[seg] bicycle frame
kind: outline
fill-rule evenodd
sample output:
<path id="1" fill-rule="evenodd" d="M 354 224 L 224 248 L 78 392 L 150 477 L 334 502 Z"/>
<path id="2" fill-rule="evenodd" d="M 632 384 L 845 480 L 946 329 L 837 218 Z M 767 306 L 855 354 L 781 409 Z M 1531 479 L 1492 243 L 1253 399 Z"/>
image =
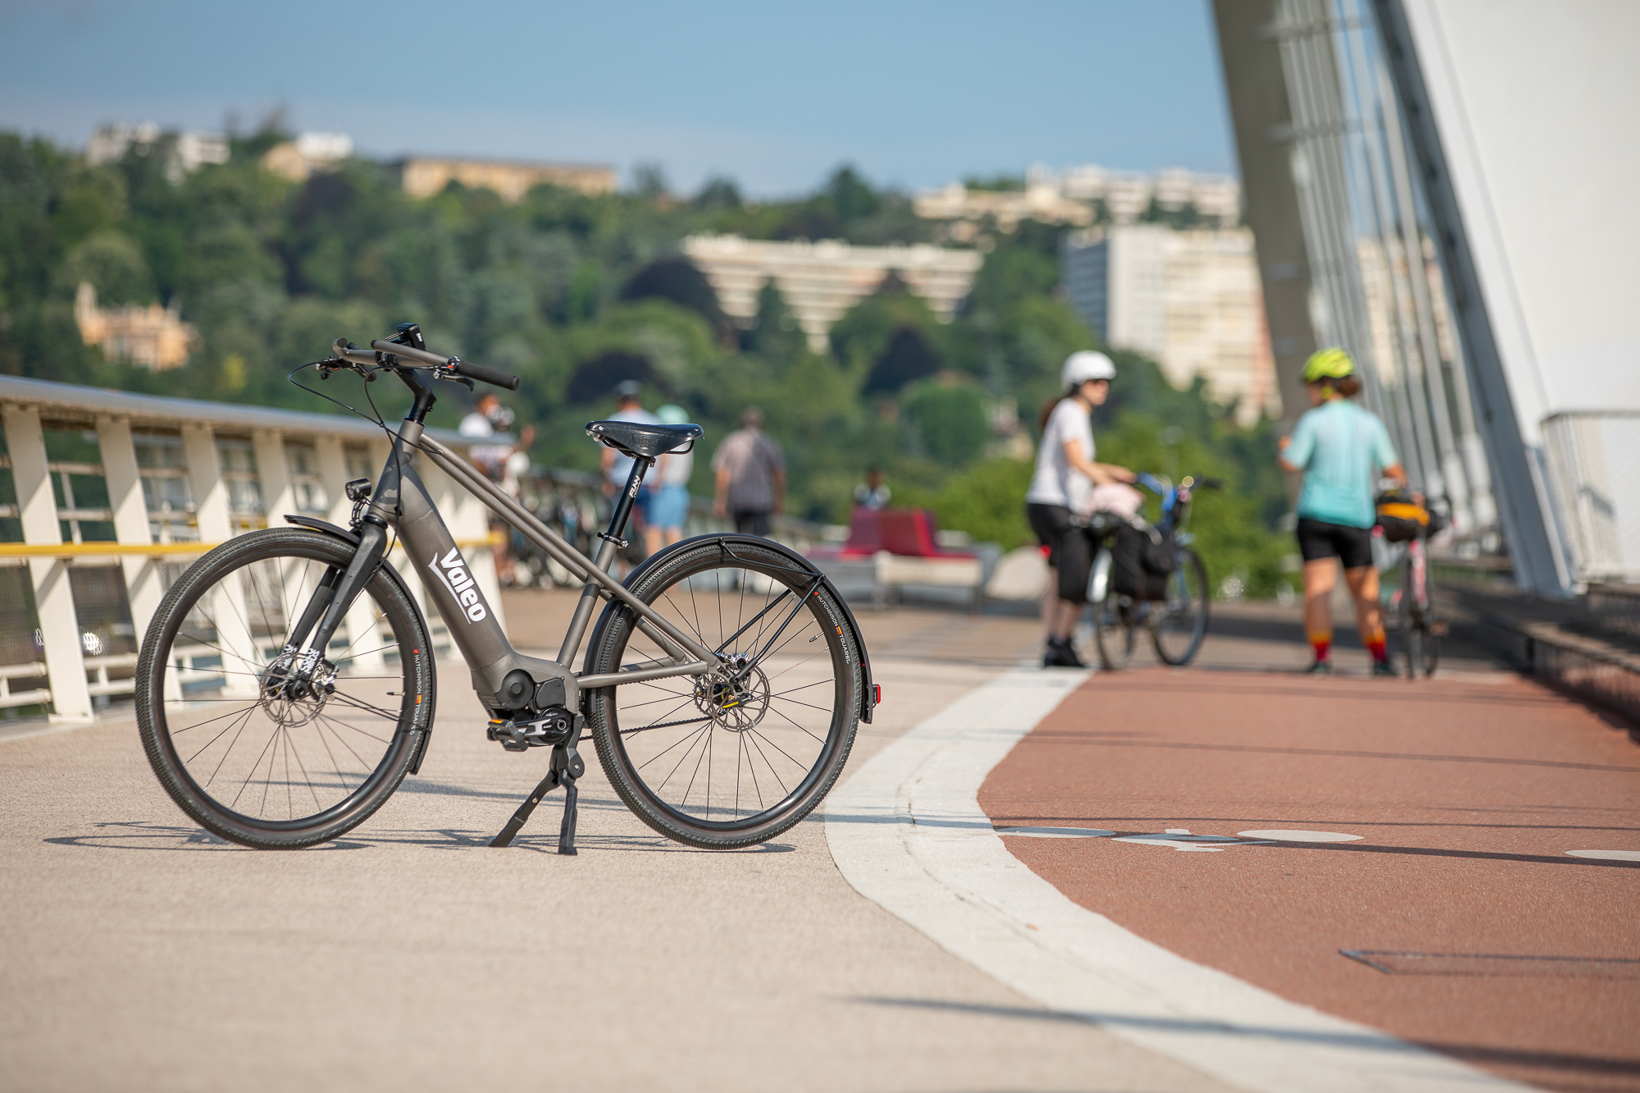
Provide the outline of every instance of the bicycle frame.
<path id="1" fill-rule="evenodd" d="M 414 570 L 470 668 L 475 689 L 489 709 L 579 707 L 580 690 L 685 675 L 697 676 L 717 667 L 719 657 L 630 593 L 608 570 L 648 464 L 637 459 L 595 559 L 589 559 L 473 467 L 425 433 L 421 420 L 433 397 L 418 380 L 405 379 L 418 394 L 416 409 L 403 421 L 361 522 L 359 550 L 345 573 L 330 588 L 320 588 L 291 637 L 299 645 L 321 609 L 325 616 L 313 632 L 306 656 L 316 663 L 360 588 L 386 555 L 389 530 L 396 529 Z M 583 590 L 555 662 L 520 654 L 509 641 L 410 460 L 417 450 L 533 543 L 583 581 Z M 580 676 L 572 667 L 599 599 L 619 600 L 637 615 L 637 627 L 666 652 L 669 659 L 611 673 Z M 514 676 L 520 669 L 529 679 L 527 694 Z"/>

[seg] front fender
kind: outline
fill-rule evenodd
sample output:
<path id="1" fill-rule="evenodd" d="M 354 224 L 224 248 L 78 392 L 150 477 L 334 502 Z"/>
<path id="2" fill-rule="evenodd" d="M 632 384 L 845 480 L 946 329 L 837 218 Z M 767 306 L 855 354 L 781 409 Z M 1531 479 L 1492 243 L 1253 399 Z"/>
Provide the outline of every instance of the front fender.
<path id="1" fill-rule="evenodd" d="M 284 518 L 288 523 L 342 540 L 356 547 L 362 541 L 359 533 L 316 518 L 286 513 Z M 436 669 L 434 678 L 428 690 L 428 708 L 426 716 L 426 728 L 417 744 L 408 772 L 412 775 L 418 775 L 425 756 L 433 723 L 434 705 L 436 701 Z M 406 596 L 422 634 L 430 635 L 425 618 L 415 597 L 411 595 L 402 578 L 385 558 L 381 564 L 388 569 L 391 576 L 406 592 Z"/>

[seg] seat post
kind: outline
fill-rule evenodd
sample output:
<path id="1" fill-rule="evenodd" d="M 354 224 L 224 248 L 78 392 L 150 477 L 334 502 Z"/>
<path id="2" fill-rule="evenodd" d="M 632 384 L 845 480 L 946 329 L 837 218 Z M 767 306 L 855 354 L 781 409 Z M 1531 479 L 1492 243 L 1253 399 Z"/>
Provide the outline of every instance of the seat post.
<path id="1" fill-rule="evenodd" d="M 629 476 L 612 514 L 608 530 L 599 537 L 616 546 L 625 546 L 622 536 L 635 503 L 636 497 L 647 470 L 654 461 L 641 457 L 635 457 Z"/>

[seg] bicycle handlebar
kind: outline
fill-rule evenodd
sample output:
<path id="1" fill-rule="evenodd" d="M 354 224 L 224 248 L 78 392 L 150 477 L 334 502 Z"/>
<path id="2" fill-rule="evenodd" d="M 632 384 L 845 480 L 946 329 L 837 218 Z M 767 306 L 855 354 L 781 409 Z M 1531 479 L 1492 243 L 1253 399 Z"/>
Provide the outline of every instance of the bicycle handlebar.
<path id="1" fill-rule="evenodd" d="M 396 343 L 378 339 L 370 342 L 373 350 L 414 361 L 436 370 L 448 370 L 459 376 L 487 383 L 509 390 L 516 391 L 521 383 L 518 376 L 464 361 L 457 357 L 442 357 L 437 354 Z M 357 361 L 358 357 L 350 356 L 338 341 L 338 355 Z M 360 363 L 375 363 L 373 355 L 370 361 Z"/>

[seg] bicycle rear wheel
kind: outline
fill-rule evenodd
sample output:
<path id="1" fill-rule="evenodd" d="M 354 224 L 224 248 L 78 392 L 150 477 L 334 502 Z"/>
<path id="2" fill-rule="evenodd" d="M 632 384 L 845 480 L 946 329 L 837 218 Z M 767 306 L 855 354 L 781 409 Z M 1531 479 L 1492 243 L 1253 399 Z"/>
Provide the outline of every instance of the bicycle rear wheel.
<path id="1" fill-rule="evenodd" d="M 431 724 L 434 701 L 434 669 L 424 625 L 397 574 L 384 564 L 349 610 L 347 637 L 332 642 L 313 687 L 290 685 L 289 632 L 317 596 L 322 598 L 353 557 L 353 546 L 332 537 L 298 529 L 269 529 L 240 536 L 204 555 L 170 588 L 148 629 L 137 666 L 136 715 L 145 752 L 162 785 L 186 814 L 218 836 L 256 848 L 298 848 L 334 838 L 370 817 L 399 786 Z"/>
<path id="2" fill-rule="evenodd" d="M 797 823 L 822 800 L 842 770 L 856 733 L 862 662 L 845 607 L 817 574 L 768 542 L 745 536 L 714 536 L 668 549 L 632 575 L 627 584 L 636 597 L 706 647 L 726 657 L 721 668 L 700 677 L 678 676 L 589 691 L 588 717 L 602 766 L 621 799 L 648 825 L 678 842 L 709 849 L 733 849 L 765 841 Z M 603 622 L 588 652 L 587 673 L 607 673 L 667 659 L 661 647 L 639 629 L 631 609 L 619 606 Z"/>
<path id="3" fill-rule="evenodd" d="M 1209 615 L 1205 567 L 1198 556 L 1190 548 L 1181 547 L 1176 550 L 1174 572 L 1167 577 L 1167 601 L 1154 606 L 1161 609 L 1152 636 L 1157 655 L 1163 662 L 1173 666 L 1188 665 L 1198 653 L 1206 633 Z"/>

